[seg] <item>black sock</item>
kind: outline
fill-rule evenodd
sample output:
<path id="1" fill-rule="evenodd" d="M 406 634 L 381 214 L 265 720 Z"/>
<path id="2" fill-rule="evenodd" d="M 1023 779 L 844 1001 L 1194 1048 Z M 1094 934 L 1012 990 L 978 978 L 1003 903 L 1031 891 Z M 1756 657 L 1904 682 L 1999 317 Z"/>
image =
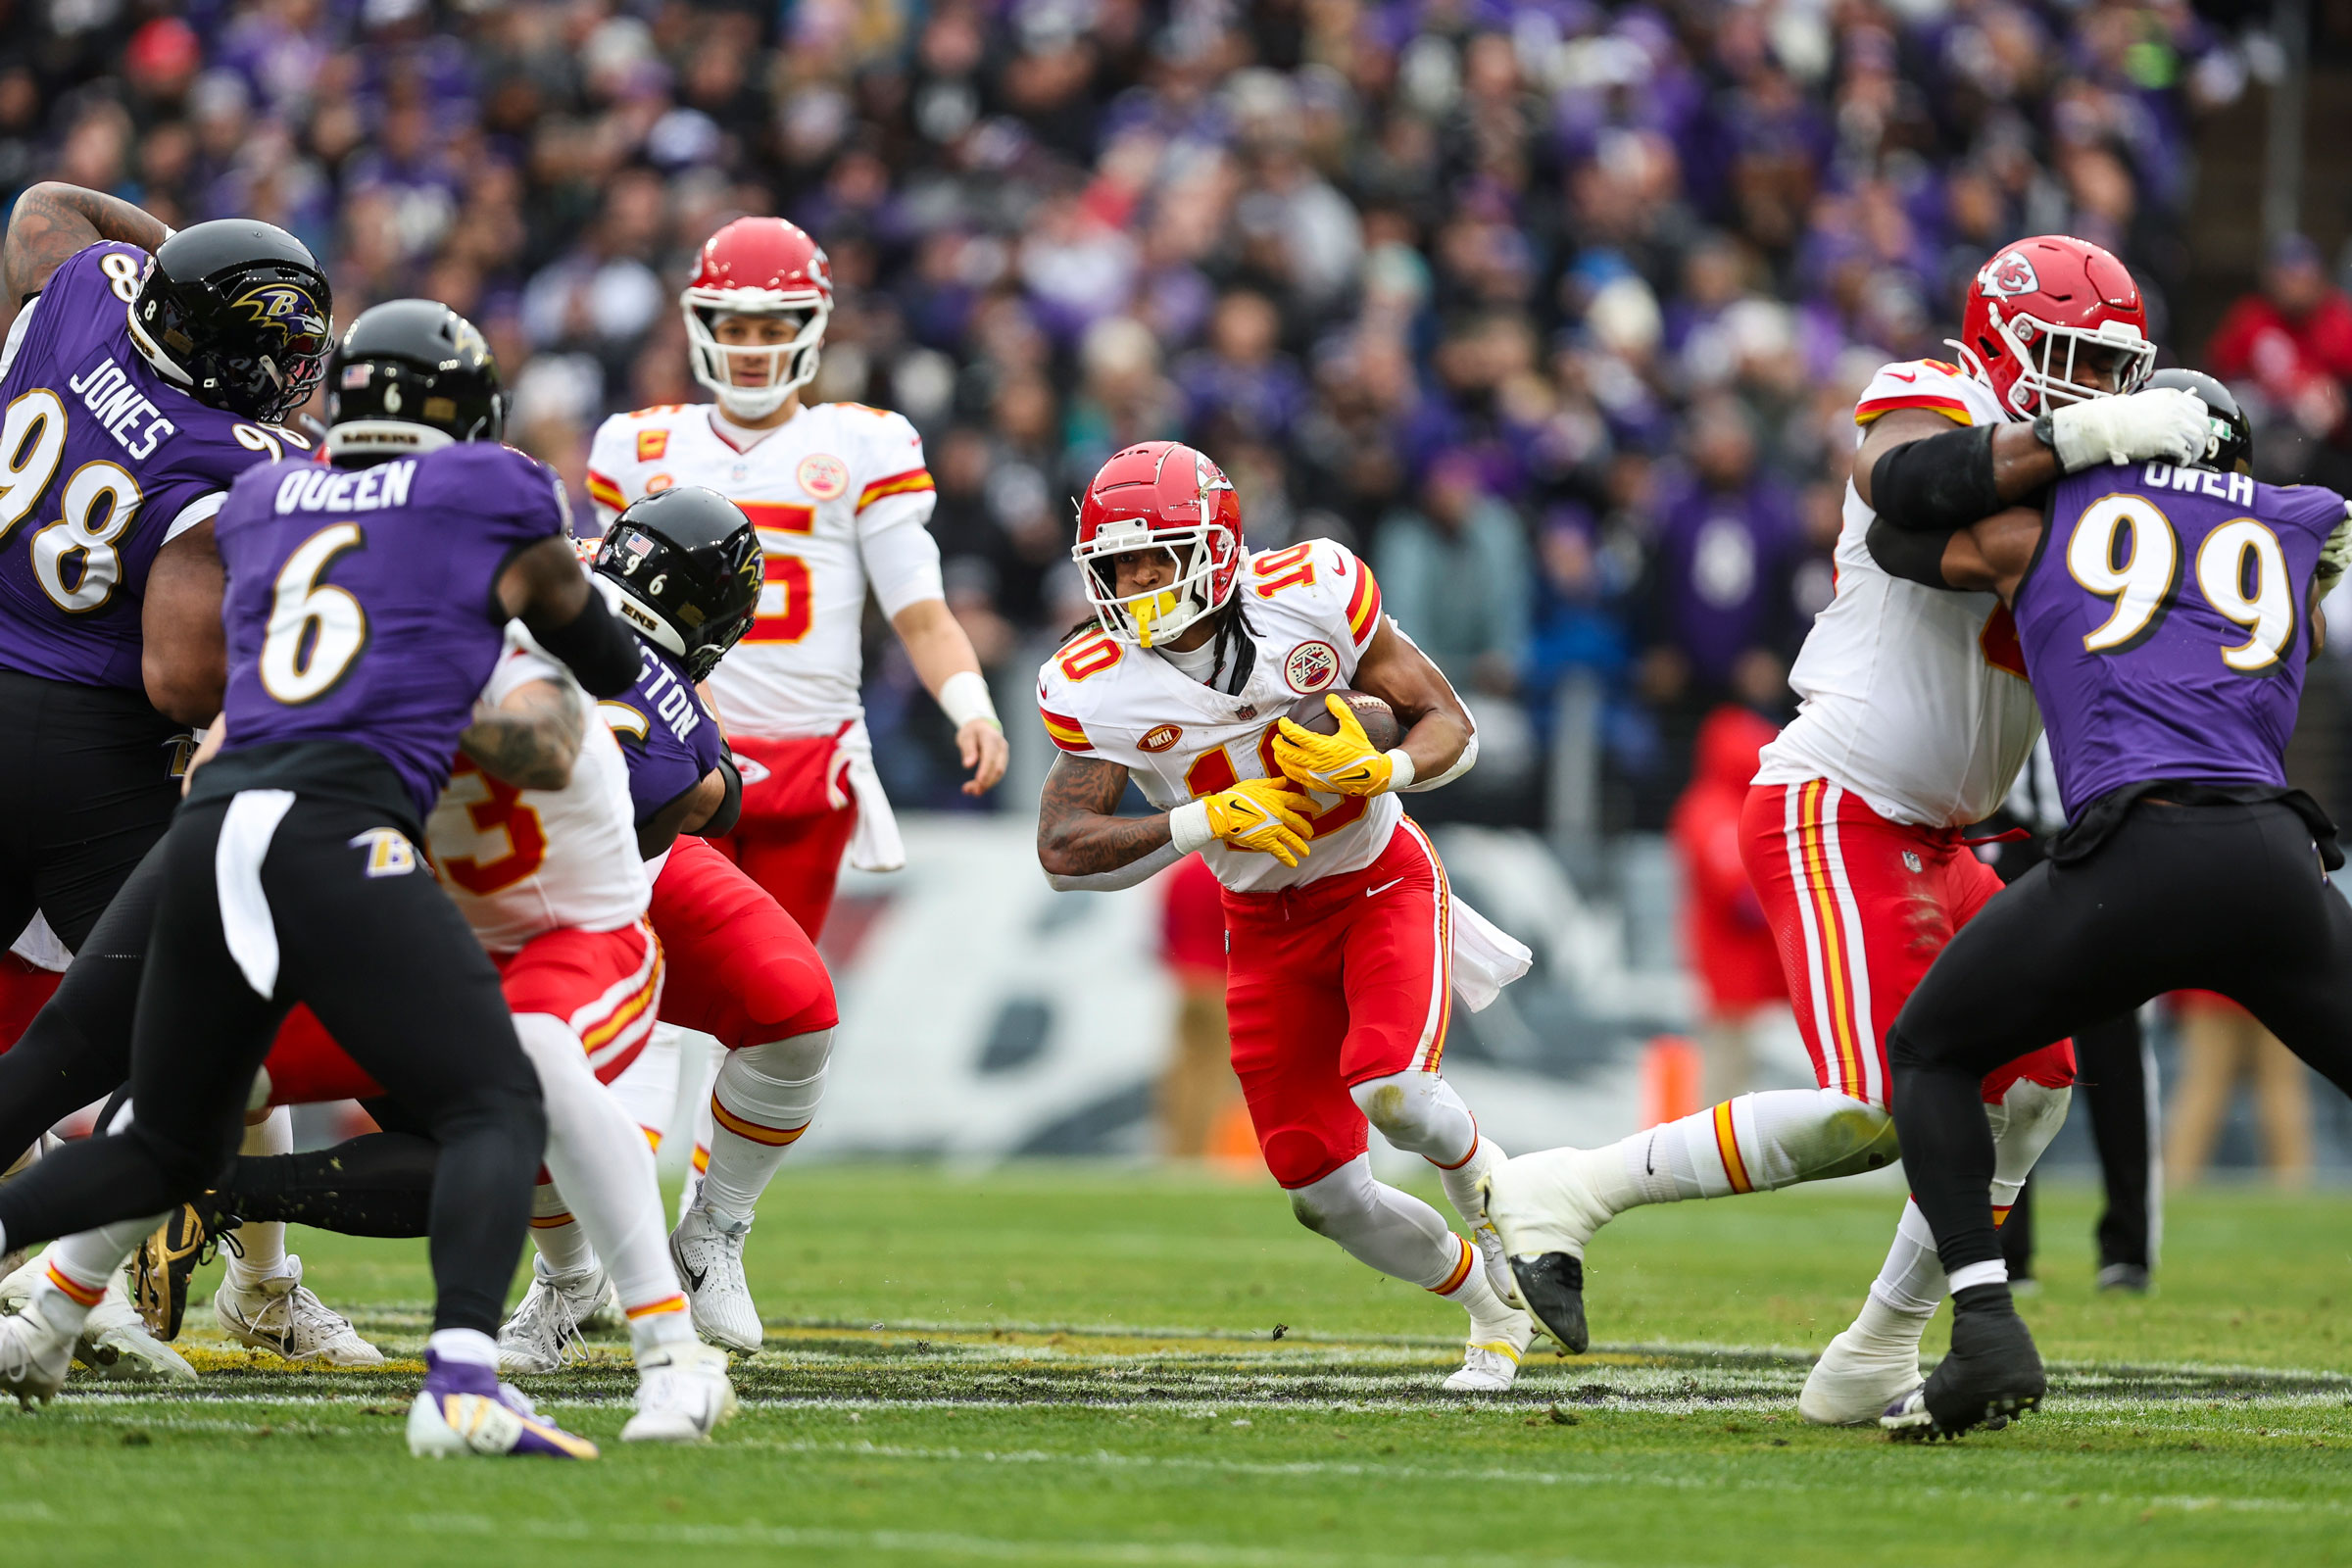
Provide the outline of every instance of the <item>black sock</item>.
<path id="1" fill-rule="evenodd" d="M 277 1156 L 240 1156 L 227 1182 L 213 1195 L 217 1207 L 245 1221 L 298 1223 L 346 1235 L 413 1239 L 428 1234 L 431 1196 L 440 1148 L 430 1139 L 408 1133 L 374 1133 L 323 1150 Z"/>

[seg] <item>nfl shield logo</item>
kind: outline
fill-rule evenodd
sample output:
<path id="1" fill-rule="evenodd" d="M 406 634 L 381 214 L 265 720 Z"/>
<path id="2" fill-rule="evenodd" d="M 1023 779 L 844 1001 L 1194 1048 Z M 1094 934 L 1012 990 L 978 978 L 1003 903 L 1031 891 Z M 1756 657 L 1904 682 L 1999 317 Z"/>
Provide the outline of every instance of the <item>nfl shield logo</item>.
<path id="1" fill-rule="evenodd" d="M 1903 851 L 1901 857 L 1904 864 L 1909 871 L 1915 874 L 1923 872 L 1923 863 L 1920 858 L 1914 851 Z"/>

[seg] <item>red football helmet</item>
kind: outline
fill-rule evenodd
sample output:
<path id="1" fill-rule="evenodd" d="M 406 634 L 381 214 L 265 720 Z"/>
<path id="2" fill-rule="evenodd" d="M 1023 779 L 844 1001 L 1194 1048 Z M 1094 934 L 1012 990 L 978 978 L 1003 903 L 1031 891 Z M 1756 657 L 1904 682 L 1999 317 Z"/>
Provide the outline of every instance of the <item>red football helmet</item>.
<path id="1" fill-rule="evenodd" d="M 721 227 L 703 246 L 696 274 L 680 297 L 694 376 L 729 409 L 752 419 L 766 416 L 814 375 L 833 298 L 829 263 L 822 249 L 800 227 L 776 218 L 741 218 Z M 776 315 L 797 322 L 797 333 L 785 344 L 736 347 L 719 343 L 713 329 L 719 317 L 729 315 Z M 729 372 L 737 368 L 764 377 L 755 385 L 738 384 Z"/>
<path id="2" fill-rule="evenodd" d="M 1098 621 L 1110 636 L 1148 649 L 1172 638 L 1232 600 L 1243 557 L 1239 495 L 1217 465 L 1190 446 L 1163 440 L 1141 443 L 1114 454 L 1095 476 L 1079 508 L 1077 540 L 1072 550 Z M 1166 549 L 1177 563 L 1178 578 L 1162 589 L 1122 599 L 1117 595 L 1112 558 L 1156 547 Z"/>
<path id="3" fill-rule="evenodd" d="M 2007 411 L 2031 418 L 2058 404 L 2106 394 L 2072 381 L 2077 354 L 2087 346 L 2123 356 L 2118 392 L 2137 390 L 2152 369 L 2157 347 L 2148 339 L 2145 306 L 2128 269 L 2106 249 L 2072 236 L 2046 235 L 2026 238 L 2001 249 L 1981 269 L 1968 289 L 1960 338 L 1952 343 L 1964 365 L 1991 387 Z"/>

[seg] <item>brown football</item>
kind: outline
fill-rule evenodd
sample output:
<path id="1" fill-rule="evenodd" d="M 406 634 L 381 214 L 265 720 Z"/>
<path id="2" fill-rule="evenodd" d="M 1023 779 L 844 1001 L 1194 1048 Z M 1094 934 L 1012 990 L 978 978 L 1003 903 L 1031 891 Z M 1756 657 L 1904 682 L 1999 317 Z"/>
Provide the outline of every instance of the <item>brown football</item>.
<path id="1" fill-rule="evenodd" d="M 1338 733 L 1339 722 L 1325 705 L 1325 697 L 1338 697 L 1353 710 L 1371 744 L 1376 750 L 1384 752 L 1398 746 L 1402 731 L 1394 711 L 1384 700 L 1364 692 L 1343 689 L 1336 689 L 1301 698 L 1292 706 L 1287 714 L 1290 719 L 1318 734 L 1329 735 Z"/>

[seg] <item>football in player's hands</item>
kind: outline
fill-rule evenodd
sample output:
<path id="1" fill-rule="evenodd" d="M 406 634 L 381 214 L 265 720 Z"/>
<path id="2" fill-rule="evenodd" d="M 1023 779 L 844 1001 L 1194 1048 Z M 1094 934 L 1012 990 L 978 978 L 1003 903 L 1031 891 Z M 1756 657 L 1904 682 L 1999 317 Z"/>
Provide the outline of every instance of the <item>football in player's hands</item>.
<path id="1" fill-rule="evenodd" d="M 1352 710 L 1372 749 L 1383 753 L 1398 745 L 1403 731 L 1392 709 L 1384 700 L 1370 693 L 1344 689 L 1302 697 L 1292 706 L 1285 716 L 1317 735 L 1336 736 L 1341 730 L 1338 717 L 1329 710 L 1326 697 L 1338 698 Z"/>
<path id="2" fill-rule="evenodd" d="M 1272 747 L 1273 760 L 1286 777 L 1310 790 L 1352 796 L 1367 796 L 1387 790 L 1396 780 L 1400 754 L 1391 751 L 1401 731 L 1394 712 L 1383 700 L 1360 693 L 1344 691 L 1316 695 L 1293 706 L 1290 715 L 1278 724 Z"/>

